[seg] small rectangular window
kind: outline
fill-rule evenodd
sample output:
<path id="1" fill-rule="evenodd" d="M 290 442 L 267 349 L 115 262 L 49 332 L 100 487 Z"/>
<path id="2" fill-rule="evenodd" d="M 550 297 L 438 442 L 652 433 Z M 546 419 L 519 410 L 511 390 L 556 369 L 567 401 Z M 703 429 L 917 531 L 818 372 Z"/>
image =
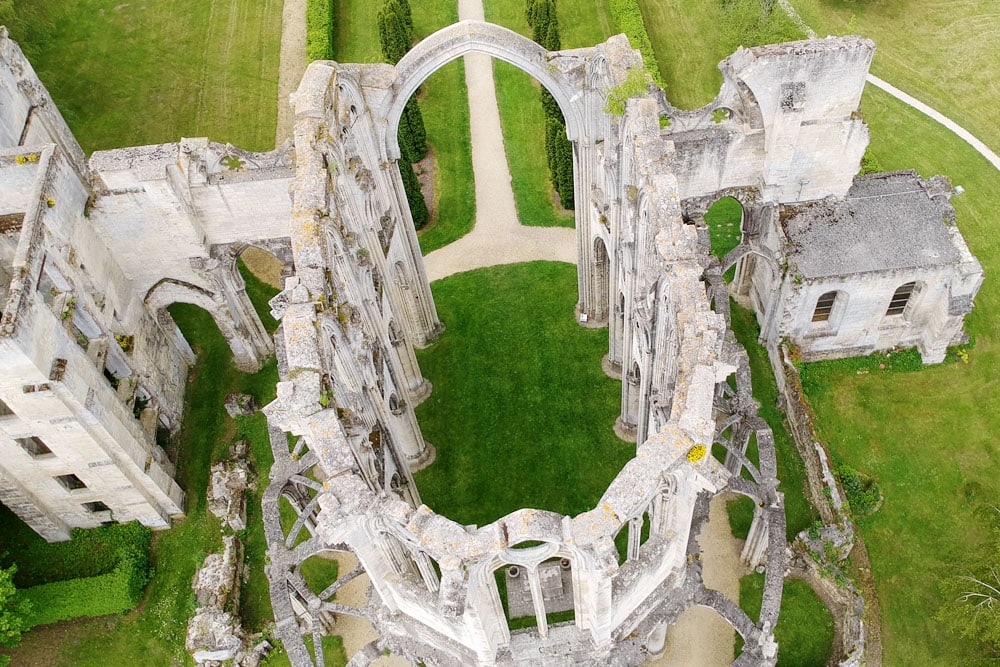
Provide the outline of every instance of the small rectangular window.
<path id="1" fill-rule="evenodd" d="M 915 286 L 915 282 L 909 282 L 896 289 L 887 308 L 886 315 L 899 315 L 903 314 L 912 295 Z"/>
<path id="2" fill-rule="evenodd" d="M 818 300 L 812 318 L 812 322 L 824 322 L 828 321 L 836 299 L 837 292 L 828 292 L 821 295 Z"/>
<path id="3" fill-rule="evenodd" d="M 110 511 L 110 509 L 105 503 L 98 501 L 81 504 L 83 508 L 86 512 L 92 513 Z"/>
<path id="4" fill-rule="evenodd" d="M 61 484 L 67 491 L 73 491 L 87 488 L 84 482 L 74 474 L 68 474 L 55 477 L 55 480 Z"/>
<path id="5" fill-rule="evenodd" d="M 40 438 L 32 436 L 27 438 L 20 438 L 16 439 L 17 444 L 23 448 L 28 454 L 34 458 L 39 458 L 54 455 L 50 449 Z"/>
<path id="6" fill-rule="evenodd" d="M 1 400 L 0 401 L 0 417 L 14 416 L 14 412 L 10 409 L 8 405 Z"/>

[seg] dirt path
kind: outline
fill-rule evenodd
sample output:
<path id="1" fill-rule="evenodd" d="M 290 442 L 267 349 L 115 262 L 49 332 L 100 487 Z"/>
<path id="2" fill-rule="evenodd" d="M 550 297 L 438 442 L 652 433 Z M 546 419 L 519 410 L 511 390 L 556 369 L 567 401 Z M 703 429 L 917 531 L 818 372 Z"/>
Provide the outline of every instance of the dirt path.
<path id="1" fill-rule="evenodd" d="M 735 631 L 724 619 L 713 610 L 703 607 L 692 607 L 680 616 L 677 622 L 668 629 L 666 650 L 661 658 L 647 661 L 647 665 L 658 667 L 723 667 L 732 664 L 734 653 Z M 703 549 L 703 579 L 706 587 L 723 592 L 729 599 L 739 602 L 739 580 L 748 571 L 739 559 L 744 541 L 736 539 L 732 536 L 725 503 L 734 496 L 729 493 L 714 497 L 710 505 L 709 520 L 696 540 Z"/>
<path id="2" fill-rule="evenodd" d="M 424 257 L 428 278 L 432 281 L 456 273 L 488 266 L 536 260 L 576 262 L 576 239 L 574 229 L 521 226 L 518 219 L 504 147 L 492 71 L 492 58 L 483 54 L 469 54 L 465 57 L 465 72 L 470 110 L 472 160 L 475 179 L 476 214 L 474 228 L 468 235 Z M 459 0 L 459 19 L 484 20 L 482 0 Z"/>
<path id="3" fill-rule="evenodd" d="M 284 0 L 279 64 L 277 121 L 275 139 L 276 147 L 293 137 L 294 116 L 289 103 L 289 97 L 297 88 L 307 66 L 306 53 L 306 23 L 305 16 L 306 0 Z"/>

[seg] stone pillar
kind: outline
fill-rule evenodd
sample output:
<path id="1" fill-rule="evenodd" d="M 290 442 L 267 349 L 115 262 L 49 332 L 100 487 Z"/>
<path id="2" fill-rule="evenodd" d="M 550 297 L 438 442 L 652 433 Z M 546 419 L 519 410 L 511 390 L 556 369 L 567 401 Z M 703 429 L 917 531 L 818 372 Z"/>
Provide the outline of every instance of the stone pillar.
<path id="1" fill-rule="evenodd" d="M 665 648 L 665 644 L 668 626 L 665 621 L 656 625 L 648 637 L 646 643 L 646 648 L 651 658 L 658 658 L 663 655 Z"/>
<path id="2" fill-rule="evenodd" d="M 594 148 L 586 144 L 586 139 L 578 139 L 572 143 L 573 149 L 575 220 L 577 249 L 578 301 L 576 308 L 577 322 L 581 322 L 581 316 L 586 315 L 588 319 L 596 317 L 594 298 L 594 273 L 590 223 L 590 185 L 592 181 L 592 165 L 596 156 Z"/>
<path id="3" fill-rule="evenodd" d="M 609 348 L 606 371 L 613 377 L 621 378 L 623 355 L 624 321 L 625 320 L 623 286 L 619 284 L 613 291 L 612 305 L 609 317 Z"/>
<path id="4" fill-rule="evenodd" d="M 413 350 L 413 346 L 400 330 L 394 320 L 389 322 L 389 340 L 402 372 L 408 402 L 415 407 L 428 397 L 431 391 L 431 384 L 423 377 Z"/>
<path id="5" fill-rule="evenodd" d="M 637 366 L 633 364 L 632 369 L 623 377 L 622 388 L 622 412 L 615 425 L 615 431 L 622 439 L 633 442 L 637 441 L 640 403 L 640 392 L 641 378 L 637 370 Z"/>
<path id="6" fill-rule="evenodd" d="M 627 560 L 634 560 L 638 555 L 638 550 L 641 544 L 641 532 L 643 524 L 643 515 L 629 520 L 628 529 Z"/>
<path id="7" fill-rule="evenodd" d="M 538 629 L 539 633 L 542 638 L 546 638 L 548 634 L 548 629 L 543 595 L 542 591 L 537 567 L 525 568 L 528 579 L 529 587 L 532 598 Z"/>
<path id="8" fill-rule="evenodd" d="M 741 556 L 741 560 L 752 568 L 762 563 L 767 550 L 768 542 L 768 537 L 767 522 L 762 509 L 759 506 L 755 508 L 754 516 Z"/>
<path id="9" fill-rule="evenodd" d="M 439 336 L 444 329 L 437 314 L 415 230 L 408 206 L 402 180 L 396 165 L 389 165 L 388 173 L 394 188 L 396 200 L 401 211 L 406 211 L 403 216 L 404 224 L 398 225 L 405 243 L 406 252 L 404 261 L 396 264 L 403 264 L 403 281 L 410 293 L 401 295 L 405 301 L 409 301 L 409 316 L 405 327 L 408 335 L 416 346 L 424 346 Z M 397 275 L 396 282 L 402 287 L 399 282 L 401 277 Z"/>

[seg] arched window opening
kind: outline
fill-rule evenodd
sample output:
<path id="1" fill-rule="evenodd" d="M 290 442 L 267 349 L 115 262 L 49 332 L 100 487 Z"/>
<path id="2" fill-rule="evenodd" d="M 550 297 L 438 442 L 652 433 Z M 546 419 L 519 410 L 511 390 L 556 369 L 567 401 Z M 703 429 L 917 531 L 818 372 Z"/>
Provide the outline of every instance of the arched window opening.
<path id="1" fill-rule="evenodd" d="M 908 282 L 898 287 L 893 294 L 886 312 L 886 316 L 899 315 L 903 314 L 910 300 L 916 286 L 916 282 Z"/>
<path id="2" fill-rule="evenodd" d="M 822 294 L 818 299 L 812 317 L 812 322 L 825 322 L 829 321 L 831 312 L 837 299 L 837 291 L 832 291 Z"/>

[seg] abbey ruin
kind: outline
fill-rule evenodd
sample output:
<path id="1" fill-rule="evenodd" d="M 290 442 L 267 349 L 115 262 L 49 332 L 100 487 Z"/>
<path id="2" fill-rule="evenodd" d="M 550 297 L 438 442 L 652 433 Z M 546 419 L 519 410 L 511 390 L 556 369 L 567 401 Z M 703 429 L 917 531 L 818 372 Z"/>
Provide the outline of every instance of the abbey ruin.
<path id="1" fill-rule="evenodd" d="M 213 315 L 241 368 L 252 369 L 275 352 L 281 377 L 277 399 L 266 407 L 275 462 L 263 505 L 276 631 L 294 665 L 323 664 L 320 650 L 311 655 L 302 635 L 320 636 L 328 614 L 364 615 L 380 635 L 350 662 L 366 666 L 386 649 L 426 665 L 633 665 L 663 650 L 667 626 L 695 604 L 715 609 L 746 641 L 738 665 L 774 664 L 779 646 L 773 641 L 786 565 L 785 520 L 770 429 L 756 414 L 747 358 L 728 330 L 729 291 L 754 307 L 767 346 L 791 340 L 810 358 L 864 354 L 897 346 L 917 346 L 926 364 L 942 361 L 946 347 L 959 341 L 983 272 L 954 225 L 950 184 L 904 172 L 856 177 L 869 134 L 857 111 L 875 44 L 853 36 L 741 49 L 720 64 L 725 81 L 715 102 L 698 111 L 679 111 L 653 86 L 627 103 L 623 116 L 608 113 L 607 98 L 643 61 L 622 35 L 590 48 L 551 52 L 498 25 L 463 20 L 418 43 L 396 66 L 312 62 L 294 96 L 295 145 L 257 154 L 199 139 L 84 154 L 20 50 L 0 27 L 0 469 L 0 500 L 47 540 L 67 539 L 72 528 L 133 519 L 160 529 L 184 513 L 185 500 L 156 435 L 178 429 L 191 350 L 165 308 L 173 302 L 195 303 Z M 618 432 L 636 441 L 636 452 L 592 510 L 574 517 L 526 507 L 485 526 L 461 526 L 423 504 L 410 472 L 430 456 L 413 408 L 431 392 L 412 350 L 432 343 L 442 331 L 396 164 L 398 123 L 404 105 L 421 83 L 443 65 L 470 52 L 484 53 L 527 71 L 551 93 L 562 109 L 574 153 L 579 320 L 608 327 L 607 369 L 623 379 Z M 742 559 L 767 571 L 760 621 L 702 583 L 698 535 L 712 497 L 726 491 L 752 497 L 757 507 Z M 285 263 L 283 290 L 270 303 L 281 324 L 272 342 L 248 299 L 235 261 L 251 245 L 267 250 Z M 720 262 L 710 255 L 705 210 L 724 195 L 743 205 L 742 242 Z M 351 552 L 360 565 L 323 591 L 311 591 L 300 571 L 305 559 L 322 552 Z M 518 581 L 537 628 L 510 630 L 495 576 Z M 373 584 L 367 607 L 346 607 L 334 598 L 341 585 L 364 572 Z M 277 511 L 280 497 L 292 502 L 298 518 L 286 532 Z M 556 600 L 574 610 L 573 622 L 548 625 Z M 613 540 L 627 530 L 628 552 L 621 560 Z M 737 277 L 728 285 L 721 275 L 735 265 Z M 746 456 L 753 437 L 760 461 Z"/>

